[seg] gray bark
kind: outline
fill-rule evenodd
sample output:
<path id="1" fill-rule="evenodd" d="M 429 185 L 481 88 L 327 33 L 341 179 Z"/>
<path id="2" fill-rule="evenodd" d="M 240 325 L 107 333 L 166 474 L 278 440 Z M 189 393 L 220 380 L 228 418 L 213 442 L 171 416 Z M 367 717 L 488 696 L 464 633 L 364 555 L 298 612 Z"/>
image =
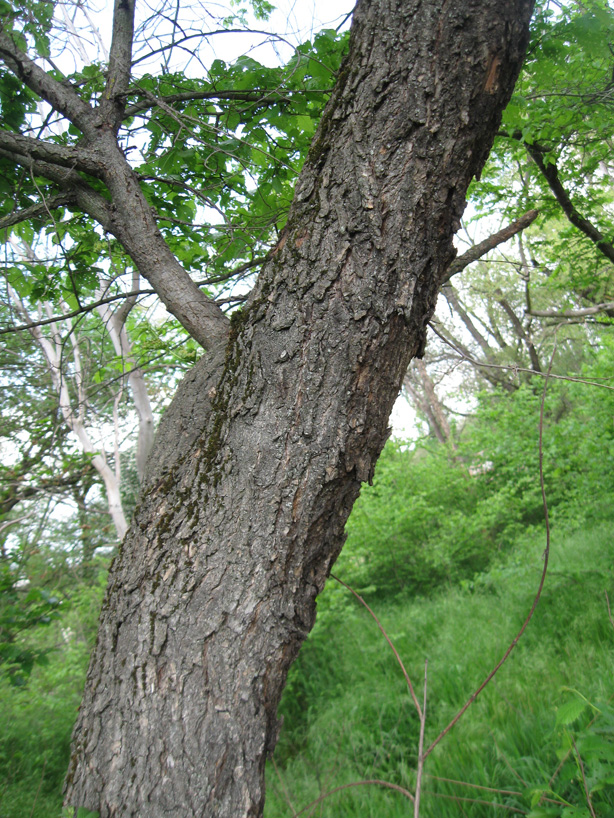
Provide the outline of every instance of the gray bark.
<path id="1" fill-rule="evenodd" d="M 315 620 L 315 600 L 342 545 L 344 524 L 363 481 L 368 480 L 388 433 L 388 417 L 410 358 L 420 352 L 440 281 L 454 255 L 452 236 L 462 212 L 467 184 L 483 164 L 519 70 L 527 38 L 531 0 L 429 0 L 361 0 L 355 14 L 350 49 L 300 178 L 286 231 L 268 259 L 246 307 L 233 318 L 228 343 L 218 345 L 185 379 L 159 430 L 144 490 L 131 528 L 113 566 L 78 722 L 66 787 L 66 803 L 99 811 L 101 818 L 163 818 L 260 816 L 264 805 L 264 758 L 274 747 L 278 730 L 276 712 L 288 669 Z"/>

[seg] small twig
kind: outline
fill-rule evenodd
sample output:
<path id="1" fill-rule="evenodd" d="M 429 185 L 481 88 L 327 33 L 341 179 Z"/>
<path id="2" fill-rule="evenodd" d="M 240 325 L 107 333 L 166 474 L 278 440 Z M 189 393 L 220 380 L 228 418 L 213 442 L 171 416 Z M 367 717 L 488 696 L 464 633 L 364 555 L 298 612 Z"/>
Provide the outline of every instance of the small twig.
<path id="1" fill-rule="evenodd" d="M 539 585 L 532 606 L 519 631 L 508 647 L 503 656 L 488 675 L 455 716 L 433 742 L 424 754 L 426 758 L 458 721 L 492 679 L 508 658 L 522 636 L 533 616 L 541 596 L 544 585 L 548 567 L 550 548 L 550 530 L 548 508 L 545 490 L 543 463 L 543 427 L 545 404 L 548 382 L 556 351 L 556 336 L 555 341 L 547 372 L 546 371 L 540 411 L 539 430 L 539 471 L 546 532 L 546 547 L 543 555 L 544 563 Z"/>
<path id="2" fill-rule="evenodd" d="M 514 365 L 493 364 L 480 361 L 471 357 L 463 352 L 453 343 L 439 332 L 431 322 L 429 327 L 440 339 L 444 343 L 456 352 L 460 357 L 462 362 L 466 362 L 478 367 L 497 370 L 512 371 L 516 374 L 522 372 L 548 379 L 553 379 L 595 386 L 609 390 L 614 392 L 614 387 L 594 381 L 590 381 L 585 379 L 540 372 L 529 368 L 521 367 Z"/>
<path id="3" fill-rule="evenodd" d="M 526 811 L 518 808 L 486 800 L 472 798 L 425 791 L 426 794 L 441 798 L 484 805 L 495 808 L 498 808 L 524 815 L 529 815 Z"/>
<path id="4" fill-rule="evenodd" d="M 425 659 L 424 678 L 424 688 L 422 712 L 420 718 L 420 725 L 418 754 L 417 775 L 414 806 L 414 818 L 419 818 L 419 813 L 421 789 L 425 756 L 423 755 L 424 745 L 424 737 L 426 718 L 427 692 L 427 677 L 428 659 Z"/>
<path id="5" fill-rule="evenodd" d="M 519 791 L 515 791 L 499 789 L 457 780 L 433 775 L 425 773 L 424 777 L 434 780 L 458 785 L 504 795 L 510 795 L 522 797 L 523 793 Z"/>
<path id="6" fill-rule="evenodd" d="M 354 787 L 366 785 L 378 785 L 398 792 L 407 797 L 410 801 L 414 802 L 414 796 L 406 789 L 398 785 L 378 779 L 368 779 L 339 786 L 322 795 L 295 814 L 295 818 L 305 813 L 313 807 L 331 795 L 342 790 Z"/>
<path id="7" fill-rule="evenodd" d="M 580 754 L 578 750 L 573 736 L 571 736 L 571 740 L 574 748 L 579 765 L 580 769 L 585 793 L 588 806 L 592 816 L 592 818 L 597 818 L 591 800 L 586 780 L 583 762 Z"/>
<path id="8" fill-rule="evenodd" d="M 44 779 L 44 775 L 47 761 L 47 758 L 45 758 L 43 764 L 39 783 L 34 801 L 30 815 L 30 818 L 33 818 L 36 806 L 42 785 Z"/>
<path id="9" fill-rule="evenodd" d="M 347 584 L 331 573 L 329 576 L 350 591 L 366 609 L 374 620 L 392 650 L 399 665 L 403 673 L 420 720 L 422 720 L 422 710 L 418 702 L 412 683 L 405 667 L 396 649 L 384 628 L 375 614 L 362 597 Z"/>
<path id="10" fill-rule="evenodd" d="M 296 818 L 297 814 L 291 800 L 290 795 L 287 788 L 284 780 L 281 774 L 275 761 L 274 756 L 271 756 L 271 761 L 281 785 L 286 801 L 291 811 L 293 818 Z"/>

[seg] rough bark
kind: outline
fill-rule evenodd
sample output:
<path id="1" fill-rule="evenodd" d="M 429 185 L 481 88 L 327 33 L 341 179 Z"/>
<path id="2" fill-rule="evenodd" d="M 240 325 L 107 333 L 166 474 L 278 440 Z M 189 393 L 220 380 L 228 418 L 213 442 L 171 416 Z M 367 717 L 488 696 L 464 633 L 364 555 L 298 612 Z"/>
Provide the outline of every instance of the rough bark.
<path id="1" fill-rule="evenodd" d="M 315 600 L 344 541 L 344 524 L 363 481 L 368 479 L 388 434 L 388 417 L 410 358 L 421 351 L 440 279 L 453 258 L 452 236 L 462 212 L 466 187 L 485 159 L 516 78 L 526 43 L 531 0 L 468 0 L 461 5 L 444 0 L 362 0 L 356 9 L 349 53 L 300 178 L 286 230 L 266 263 L 246 307 L 234 316 L 228 343 L 212 351 L 185 379 L 159 430 L 140 504 L 112 571 L 77 727 L 66 788 L 66 803 L 99 811 L 101 818 L 216 816 L 261 816 L 264 802 L 264 763 L 277 738 L 276 710 L 289 666 L 314 622 Z"/>

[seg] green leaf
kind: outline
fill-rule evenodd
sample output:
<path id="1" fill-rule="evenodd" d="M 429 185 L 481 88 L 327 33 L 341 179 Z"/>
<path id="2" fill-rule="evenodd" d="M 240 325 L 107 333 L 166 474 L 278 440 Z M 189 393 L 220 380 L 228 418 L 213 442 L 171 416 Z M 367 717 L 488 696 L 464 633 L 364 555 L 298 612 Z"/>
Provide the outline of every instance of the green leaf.
<path id="1" fill-rule="evenodd" d="M 556 726 L 566 726 L 572 723 L 581 716 L 588 706 L 587 702 L 580 699 L 573 699 L 558 707 L 556 714 Z"/>

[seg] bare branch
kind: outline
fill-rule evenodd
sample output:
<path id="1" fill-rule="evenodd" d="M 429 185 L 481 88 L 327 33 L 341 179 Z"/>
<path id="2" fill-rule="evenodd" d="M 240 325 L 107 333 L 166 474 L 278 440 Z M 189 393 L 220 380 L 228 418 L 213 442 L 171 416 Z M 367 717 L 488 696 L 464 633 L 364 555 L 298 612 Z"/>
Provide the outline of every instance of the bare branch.
<path id="1" fill-rule="evenodd" d="M 134 294 L 128 297 L 116 312 L 114 318 L 118 332 L 121 332 L 124 328 L 125 323 L 131 311 L 137 302 L 138 295 L 139 291 L 140 277 L 138 270 L 134 269 L 132 276 L 132 290 Z M 97 306 L 101 307 L 104 305 L 100 304 Z"/>
<path id="2" fill-rule="evenodd" d="M 454 311 L 460 318 L 467 329 L 489 360 L 492 360 L 492 351 L 488 342 L 476 327 L 474 322 L 469 314 L 462 304 L 457 291 L 450 283 L 442 291 L 444 296 Z"/>
<path id="3" fill-rule="evenodd" d="M 424 738 L 426 719 L 427 695 L 427 677 L 428 659 L 425 659 L 424 674 L 423 705 L 420 720 L 419 742 L 418 749 L 418 759 L 414 805 L 414 818 L 419 818 L 420 797 L 421 795 L 423 771 L 425 757 L 423 752 L 424 748 Z"/>
<path id="4" fill-rule="evenodd" d="M 90 305 L 84 306 L 71 312 L 67 312 L 59 316 L 55 316 L 15 326 L 0 328 L 0 335 L 32 330 L 33 328 L 61 322 L 68 319 L 79 317 L 96 310 L 101 306 L 122 300 L 144 295 L 155 294 L 155 290 L 139 290 L 107 297 L 101 299 Z"/>
<path id="5" fill-rule="evenodd" d="M 347 584 L 336 576 L 331 573 L 330 577 L 336 581 L 352 593 L 368 612 L 372 618 L 373 618 L 392 651 L 403 673 L 406 683 L 419 718 L 423 719 L 423 712 L 418 701 L 410 678 L 402 660 L 399 654 L 387 633 L 377 617 L 371 608 L 359 594 Z"/>
<path id="6" fill-rule="evenodd" d="M 530 336 L 525 330 L 522 323 L 509 303 L 504 297 L 498 299 L 498 302 L 508 316 L 513 327 L 519 339 L 523 341 L 528 351 L 533 369 L 537 372 L 541 372 L 542 368 L 537 351 Z M 500 291 L 497 294 L 501 295 Z"/>
<path id="7" fill-rule="evenodd" d="M 318 804 L 333 794 L 340 791 L 357 786 L 376 785 L 397 791 L 414 803 L 414 796 L 408 790 L 398 785 L 383 780 L 375 779 L 359 781 L 339 786 L 325 793 L 295 814 L 297 817 L 310 810 Z"/>
<path id="8" fill-rule="evenodd" d="M 231 34 L 257 34 L 264 35 L 269 40 L 273 39 L 295 48 L 289 41 L 278 35 L 274 35 L 269 31 L 253 29 L 237 28 L 230 28 L 204 32 L 202 31 L 186 35 L 156 49 L 152 50 L 132 61 L 132 67 L 141 62 L 149 60 L 156 55 L 177 48 L 181 48 L 182 43 L 195 39 L 203 39 L 204 36 L 209 37 L 214 35 Z M 189 50 L 190 55 L 194 57 L 194 52 Z"/>
<path id="9" fill-rule="evenodd" d="M 527 314 L 532 316 L 541 317 L 567 319 L 582 318 L 614 310 L 614 302 L 604 302 L 592 307 L 575 310 L 565 310 L 561 311 L 553 310 L 527 310 Z"/>
<path id="10" fill-rule="evenodd" d="M 277 104 L 281 102 L 291 102 L 296 93 L 288 92 L 282 94 L 277 91 L 255 89 L 244 91 L 231 90 L 207 91 L 194 91 L 182 92 L 154 99 L 149 95 L 144 99 L 126 108 L 124 117 L 132 117 L 155 106 L 160 102 L 167 105 L 177 102 L 185 102 L 203 100 L 250 102 L 261 104 Z M 305 89 L 298 92 L 301 97 L 309 95 L 319 96 L 330 93 L 330 89 L 312 90 Z M 130 91 L 130 93 L 145 94 L 139 88 Z"/>
<path id="11" fill-rule="evenodd" d="M 537 372 L 531 369 L 526 368 L 513 365 L 491 364 L 474 359 L 469 352 L 456 341 L 452 341 L 434 327 L 432 323 L 428 325 L 438 337 L 458 354 L 463 362 L 471 363 L 475 367 L 515 372 L 524 372 L 543 377 L 547 377 L 545 373 Z M 575 382 L 598 387 L 608 390 L 614 391 L 614 386 L 610 386 L 593 380 L 589 380 L 568 376 L 549 374 L 548 378 L 571 382 Z"/>
<path id="12" fill-rule="evenodd" d="M 539 210 L 530 210 L 518 219 L 510 224 L 506 227 L 476 245 L 460 256 L 450 265 L 442 279 L 442 285 L 449 281 L 451 277 L 465 269 L 468 265 L 477 260 L 499 245 L 507 241 L 515 235 L 529 226 L 536 219 L 539 214 Z"/>

